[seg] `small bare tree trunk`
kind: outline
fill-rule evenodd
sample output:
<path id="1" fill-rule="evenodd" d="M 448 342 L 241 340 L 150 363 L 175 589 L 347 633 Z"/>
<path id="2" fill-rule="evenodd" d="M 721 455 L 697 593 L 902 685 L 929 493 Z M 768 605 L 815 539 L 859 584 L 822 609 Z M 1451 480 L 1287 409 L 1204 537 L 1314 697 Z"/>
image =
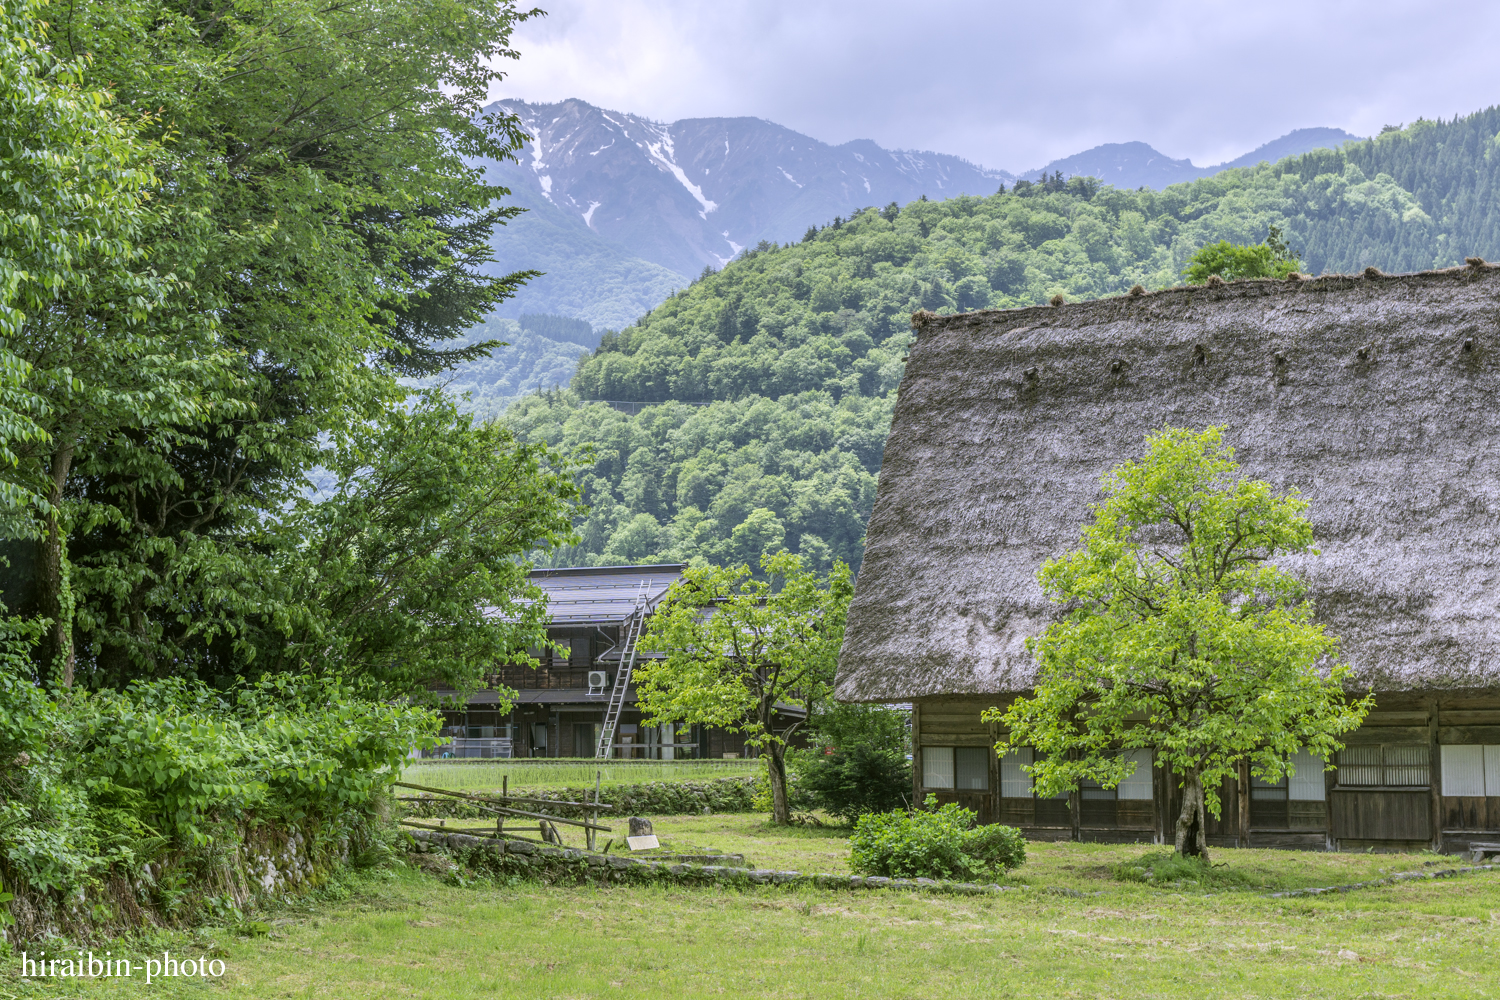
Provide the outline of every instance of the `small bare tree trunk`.
<path id="1" fill-rule="evenodd" d="M 1206 814 L 1204 793 L 1201 776 L 1196 770 L 1185 776 L 1181 811 L 1176 825 L 1175 850 L 1184 857 L 1198 857 L 1207 863 L 1209 856 L 1206 841 Z"/>
<path id="2" fill-rule="evenodd" d="M 788 824 L 790 820 L 785 763 L 785 747 L 774 743 L 767 747 L 767 765 L 772 794 L 772 820 L 774 824 Z"/>

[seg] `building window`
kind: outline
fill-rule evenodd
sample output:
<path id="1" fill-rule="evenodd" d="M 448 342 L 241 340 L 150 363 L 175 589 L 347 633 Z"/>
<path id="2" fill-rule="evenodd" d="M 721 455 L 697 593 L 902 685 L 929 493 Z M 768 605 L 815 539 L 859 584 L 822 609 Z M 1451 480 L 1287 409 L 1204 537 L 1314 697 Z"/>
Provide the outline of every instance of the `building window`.
<path id="1" fill-rule="evenodd" d="M 923 746 L 922 751 L 922 783 L 924 788 L 933 789 L 951 789 L 955 788 L 954 763 L 954 747 L 929 747 Z"/>
<path id="2" fill-rule="evenodd" d="M 1291 801 L 1314 801 L 1321 802 L 1325 800 L 1324 760 L 1299 749 L 1290 759 L 1296 775 L 1283 775 L 1277 782 L 1268 782 L 1252 775 L 1251 784 L 1251 802 L 1260 801 L 1280 802 Z"/>
<path id="3" fill-rule="evenodd" d="M 1295 772 L 1286 779 L 1288 787 L 1288 800 L 1293 801 L 1326 801 L 1326 761 L 1303 750 L 1299 750 L 1292 756 L 1291 761 Z"/>
<path id="4" fill-rule="evenodd" d="M 1121 800 L 1144 800 L 1148 801 L 1153 799 L 1152 754 L 1149 749 L 1134 749 L 1121 752 L 1126 761 L 1134 762 L 1136 766 L 1133 774 L 1121 781 L 1117 788 L 1117 798 Z"/>
<path id="5" fill-rule="evenodd" d="M 1427 787 L 1430 783 L 1430 748 L 1424 744 L 1403 745 L 1353 746 L 1341 750 L 1338 755 L 1337 784 L 1342 787 Z"/>
<path id="6" fill-rule="evenodd" d="M 923 787 L 930 789 L 945 789 L 963 791 L 989 791 L 989 763 L 992 750 L 984 747 L 940 747 L 922 746 L 922 757 Z"/>
<path id="7" fill-rule="evenodd" d="M 989 765 L 993 752 L 989 747 L 961 747 L 954 749 L 955 767 L 955 781 L 957 789 L 961 791 L 988 791 L 990 771 Z"/>
<path id="8" fill-rule="evenodd" d="M 1006 798 L 1031 798 L 1033 794 L 1033 781 L 1031 775 L 1022 768 L 1033 764 L 1034 752 L 1031 747 L 1021 747 L 1005 754 L 1000 760 L 1001 782 L 1001 797 Z"/>
<path id="9" fill-rule="evenodd" d="M 1441 758 L 1442 792 L 1443 796 L 1500 796 L 1500 745 L 1445 745 L 1440 748 Z"/>
<path id="10" fill-rule="evenodd" d="M 1001 798 L 1029 799 L 1034 797 L 1034 779 L 1024 768 L 1035 763 L 1035 750 L 1030 747 L 1021 747 L 1006 754 L 1000 758 L 1001 788 Z M 1050 797 L 1050 800 L 1067 801 L 1071 794 L 1065 790 Z"/>

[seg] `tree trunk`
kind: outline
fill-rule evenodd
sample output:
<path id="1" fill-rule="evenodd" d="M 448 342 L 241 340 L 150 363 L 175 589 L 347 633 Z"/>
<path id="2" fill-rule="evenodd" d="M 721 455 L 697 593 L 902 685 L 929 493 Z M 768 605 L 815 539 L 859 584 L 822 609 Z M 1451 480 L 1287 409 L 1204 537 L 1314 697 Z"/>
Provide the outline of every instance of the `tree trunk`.
<path id="1" fill-rule="evenodd" d="M 1175 850 L 1184 857 L 1198 857 L 1207 863 L 1209 856 L 1206 841 L 1206 816 L 1204 792 L 1200 774 L 1193 770 L 1185 778 L 1182 790 L 1182 808 L 1176 825 Z"/>
<path id="2" fill-rule="evenodd" d="M 59 510 L 73 455 L 73 445 L 58 447 L 51 458 L 50 481 L 47 499 L 52 508 L 44 523 L 44 537 L 38 541 L 35 578 L 35 607 L 38 615 L 52 621 L 38 643 L 37 653 L 41 674 L 48 682 L 71 688 L 74 671 L 74 650 L 63 597 L 62 560 L 63 541 Z"/>
<path id="3" fill-rule="evenodd" d="M 787 792 L 787 783 L 785 767 L 785 747 L 774 743 L 766 749 L 767 766 L 772 792 L 772 823 L 784 825 L 790 823 L 790 813 Z"/>

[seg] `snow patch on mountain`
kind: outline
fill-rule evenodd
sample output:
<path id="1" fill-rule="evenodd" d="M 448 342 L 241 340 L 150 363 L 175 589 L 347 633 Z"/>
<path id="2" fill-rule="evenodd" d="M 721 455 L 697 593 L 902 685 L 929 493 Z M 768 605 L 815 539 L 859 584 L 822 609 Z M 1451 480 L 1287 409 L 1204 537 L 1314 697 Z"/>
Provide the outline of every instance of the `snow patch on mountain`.
<path id="1" fill-rule="evenodd" d="M 716 210 L 719 206 L 704 195 L 700 186 L 692 183 L 683 170 L 676 162 L 672 136 L 668 126 L 660 126 L 657 130 L 658 139 L 656 143 L 646 142 L 640 143 L 660 166 L 669 171 L 700 204 L 699 217 L 706 220 L 708 214 Z"/>

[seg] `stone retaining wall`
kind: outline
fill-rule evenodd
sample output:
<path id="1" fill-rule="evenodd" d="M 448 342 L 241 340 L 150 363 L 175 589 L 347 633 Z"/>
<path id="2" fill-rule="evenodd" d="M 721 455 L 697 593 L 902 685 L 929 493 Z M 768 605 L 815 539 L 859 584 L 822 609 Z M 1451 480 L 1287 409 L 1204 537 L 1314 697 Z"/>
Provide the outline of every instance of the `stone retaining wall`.
<path id="1" fill-rule="evenodd" d="M 1391 885 L 1404 881 L 1454 877 L 1458 875 L 1491 871 L 1500 866 L 1488 864 L 1447 869 L 1430 872 L 1415 871 L 1399 873 L 1383 878 L 1336 886 L 1283 891 L 1270 894 L 1270 898 L 1300 897 L 1351 891 L 1359 889 Z"/>
<path id="2" fill-rule="evenodd" d="M 246 912 L 264 900 L 309 888 L 346 861 L 350 850 L 349 832 L 334 839 L 317 837 L 313 831 L 247 821 L 212 847 L 170 852 L 134 871 L 109 873 L 85 889 L 65 896 L 57 892 L 38 892 L 13 875 L 5 878 L 5 889 L 16 894 L 8 905 L 14 924 L 0 927 L 0 941 L 14 948 L 28 943 L 60 938 L 90 944 L 150 927 L 190 926 L 214 903 L 220 916 L 228 904 Z M 362 825 L 352 831 L 363 839 L 369 833 Z"/>
<path id="3" fill-rule="evenodd" d="M 667 883 L 687 885 L 804 885 L 830 889 L 909 889 L 967 895 L 979 895 L 1015 891 L 1018 887 L 932 880 L 806 873 L 737 867 L 661 862 L 540 845 L 529 841 L 502 840 L 457 833 L 412 829 L 404 831 L 413 838 L 412 846 L 416 851 L 446 850 L 463 859 L 469 866 L 498 874 L 530 877 L 553 883 L 615 882 L 628 884 Z"/>
<path id="4" fill-rule="evenodd" d="M 503 840 L 456 833 L 408 828 L 412 849 L 424 853 L 436 850 L 450 852 L 474 868 L 499 874 L 535 878 L 550 883 L 612 882 L 626 884 L 668 883 L 684 885 L 801 885 L 829 889 L 905 889 L 964 895 L 983 895 L 1022 890 L 1028 887 L 955 882 L 922 878 L 906 879 L 871 876 L 854 876 L 664 862 L 540 845 L 529 841 Z M 1435 879 L 1498 870 L 1500 864 L 1484 864 L 1426 872 L 1408 872 L 1346 885 L 1267 893 L 1267 898 L 1303 897 L 1390 885 L 1409 880 Z M 1040 892 L 1079 898 L 1104 894 L 1048 887 Z"/>

